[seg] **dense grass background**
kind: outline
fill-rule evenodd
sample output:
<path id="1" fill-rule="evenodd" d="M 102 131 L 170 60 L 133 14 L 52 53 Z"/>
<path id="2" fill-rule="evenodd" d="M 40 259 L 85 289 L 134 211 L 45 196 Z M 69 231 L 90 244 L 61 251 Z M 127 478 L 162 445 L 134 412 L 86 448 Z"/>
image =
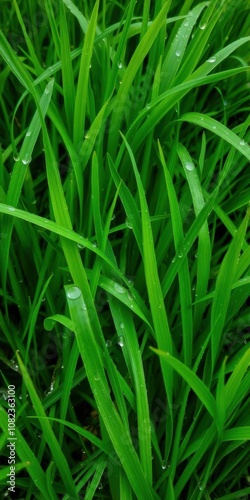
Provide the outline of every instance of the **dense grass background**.
<path id="1" fill-rule="evenodd" d="M 249 297 L 250 284 L 249 211 L 249 123 L 249 70 L 250 14 L 248 1 L 213 0 L 209 2 L 169 0 L 112 2 L 75 0 L 26 2 L 1 3 L 0 62 L 1 149 L 0 162 L 1 281 L 0 290 L 1 380 L 0 443 L 3 458 L 0 479 L 2 498 L 11 498 L 7 490 L 7 385 L 16 385 L 17 471 L 15 498 L 44 499 L 110 498 L 115 499 L 247 499 L 250 492 L 249 455 L 250 322 Z"/>

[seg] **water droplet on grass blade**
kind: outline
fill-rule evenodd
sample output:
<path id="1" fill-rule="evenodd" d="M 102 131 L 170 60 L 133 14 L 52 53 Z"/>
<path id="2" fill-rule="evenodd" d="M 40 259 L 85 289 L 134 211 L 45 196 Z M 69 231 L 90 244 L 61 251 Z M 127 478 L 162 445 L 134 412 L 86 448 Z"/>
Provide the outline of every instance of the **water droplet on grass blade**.
<path id="1" fill-rule="evenodd" d="M 181 50 L 180 49 L 176 51 L 175 54 L 178 58 L 181 54 Z"/>
<path id="2" fill-rule="evenodd" d="M 119 69 L 121 69 L 123 65 L 122 66 L 122 62 L 119 62 L 117 66 L 118 66 Z"/>
<path id="3" fill-rule="evenodd" d="M 119 325 L 121 329 L 124 329 L 124 323 L 120 323 L 120 325 Z"/>
<path id="4" fill-rule="evenodd" d="M 31 131 L 29 129 L 26 133 L 26 137 L 29 137 L 31 135 Z"/>
<path id="5" fill-rule="evenodd" d="M 81 296 L 81 292 L 80 288 L 79 288 L 75 286 L 72 287 L 67 290 L 67 297 L 72 300 L 76 300 L 77 299 Z"/>
<path id="6" fill-rule="evenodd" d="M 200 29 L 203 30 L 206 28 L 207 24 L 205 23 L 201 23 L 199 26 Z"/>
<path id="7" fill-rule="evenodd" d="M 124 347 L 124 337 L 123 336 L 119 336 L 118 338 L 118 342 L 117 342 L 120 347 Z"/>
<path id="8" fill-rule="evenodd" d="M 17 153 L 15 154 L 14 154 L 13 158 L 15 162 L 19 161 L 20 157 L 18 153 Z"/>
<path id="9" fill-rule="evenodd" d="M 246 144 L 244 140 L 241 140 L 240 143 L 241 146 L 245 146 Z"/>
<path id="10" fill-rule="evenodd" d="M 128 228 L 131 229 L 133 228 L 131 221 L 128 219 L 126 219 L 125 223 Z"/>
<path id="11" fill-rule="evenodd" d="M 189 171 L 195 170 L 193 169 L 195 168 L 193 163 L 191 162 L 186 162 L 185 164 L 185 168 Z"/>
<path id="12" fill-rule="evenodd" d="M 162 469 L 165 470 L 168 468 L 170 468 L 170 463 L 166 460 L 165 459 L 162 463 Z"/>
<path id="13" fill-rule="evenodd" d="M 25 165 L 29 164 L 31 162 L 32 158 L 30 155 L 26 154 L 22 159 L 22 163 Z"/>
<path id="14" fill-rule="evenodd" d="M 11 206 L 7 206 L 7 209 L 10 211 L 14 212 L 16 210 L 15 207 Z"/>
<path id="15" fill-rule="evenodd" d="M 112 341 L 111 340 L 107 340 L 106 343 L 106 347 L 109 348 L 112 346 Z"/>
<path id="16" fill-rule="evenodd" d="M 114 283 L 114 288 L 116 292 L 122 294 L 126 293 L 126 289 L 121 285 L 118 283 Z"/>
<path id="17" fill-rule="evenodd" d="M 198 484 L 198 487 L 200 491 L 203 491 L 205 488 L 205 486 L 203 482 L 201 480 Z"/>
<path id="18" fill-rule="evenodd" d="M 207 62 L 212 63 L 216 61 L 216 57 L 212 56 L 214 57 L 210 57 L 207 61 Z"/>

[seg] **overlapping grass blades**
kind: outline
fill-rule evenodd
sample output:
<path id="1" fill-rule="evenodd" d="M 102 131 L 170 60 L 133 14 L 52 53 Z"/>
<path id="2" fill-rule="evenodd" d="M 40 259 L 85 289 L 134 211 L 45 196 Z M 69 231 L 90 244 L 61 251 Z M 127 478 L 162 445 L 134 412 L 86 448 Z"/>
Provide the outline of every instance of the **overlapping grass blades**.
<path id="1" fill-rule="evenodd" d="M 59 2 L 15 2 L 11 8 L 2 7 L 0 99 L 1 148 L 0 155 L 0 251 L 1 271 L 0 296 L 4 305 L 0 312 L 1 363 L 0 420 L 3 463 L 0 473 L 1 496 L 6 495 L 8 383 L 16 386 L 16 498 L 71 498 L 172 499 L 246 498 L 249 493 L 249 332 L 250 253 L 249 246 L 249 31 L 250 15 L 248 2 L 175 0 L 109 2 L 63 0 Z"/>

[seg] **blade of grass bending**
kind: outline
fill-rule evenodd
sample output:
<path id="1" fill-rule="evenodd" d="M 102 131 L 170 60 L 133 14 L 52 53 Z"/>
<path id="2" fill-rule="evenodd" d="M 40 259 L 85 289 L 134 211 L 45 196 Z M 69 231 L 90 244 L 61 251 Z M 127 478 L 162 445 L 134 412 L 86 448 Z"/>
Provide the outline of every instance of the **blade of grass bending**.
<path id="1" fill-rule="evenodd" d="M 27 468 L 27 472 L 28 472 L 31 478 L 38 489 L 44 496 L 51 500 L 56 500 L 57 498 L 56 493 L 52 498 L 48 492 L 46 482 L 46 478 L 45 474 L 36 457 L 28 445 L 25 438 L 22 435 L 16 426 L 15 432 L 16 442 L 16 453 L 19 457 L 22 462 L 28 462 L 33 465 Z M 0 426 L 4 432 L 8 430 L 8 416 L 3 407 L 0 405 Z"/>
<path id="2" fill-rule="evenodd" d="M 123 114 L 124 107 L 128 104 L 128 96 L 132 83 L 139 68 L 150 49 L 161 28 L 166 21 L 166 16 L 170 6 L 171 2 L 168 0 L 166 2 L 135 50 L 123 76 L 122 82 L 119 89 L 116 97 L 113 103 L 113 107 L 114 107 L 111 119 L 111 124 L 112 134 L 110 134 L 108 149 L 114 157 L 117 149 L 119 134 L 119 130 Z"/>
<path id="3" fill-rule="evenodd" d="M 196 296 L 203 297 L 206 295 L 207 291 L 208 282 L 210 274 L 211 246 L 209 235 L 209 230 L 207 221 L 205 221 L 204 225 L 201 229 L 198 236 L 197 265 L 197 273 Z M 178 154 L 181 160 L 189 186 L 194 208 L 196 218 L 205 204 L 197 171 L 189 154 L 185 147 L 181 143 L 178 146 Z M 196 305 L 194 316 L 195 331 L 196 331 L 200 323 L 204 311 L 206 307 L 206 303 L 201 307 Z"/>
<path id="4" fill-rule="evenodd" d="M 198 377 L 193 371 L 180 361 L 169 354 L 171 353 L 161 351 L 161 350 L 150 347 L 150 349 L 160 356 L 178 372 L 187 383 L 190 387 L 195 393 L 206 408 L 214 420 L 216 417 L 216 405 L 215 400 L 211 393 L 207 387 Z"/>
<path id="5" fill-rule="evenodd" d="M 211 131 L 213 133 L 230 144 L 249 160 L 250 160 L 250 146 L 242 139 L 224 125 L 216 120 L 208 116 L 204 117 L 201 113 L 191 112 L 183 115 L 179 118 L 179 121 L 187 122 L 196 124 L 201 126 L 201 127 Z"/>
<path id="6" fill-rule="evenodd" d="M 6 198 L 6 203 L 12 206 L 16 207 L 19 201 L 19 200 L 28 166 L 31 160 L 32 154 L 41 129 L 41 123 L 38 109 L 34 115 L 30 123 L 29 130 L 29 135 L 26 134 L 21 149 L 19 158 L 14 167 L 9 186 Z M 1 263 L 1 269 L 3 280 L 3 286 L 5 286 L 7 274 L 7 268 L 9 257 L 9 251 L 13 225 L 13 219 L 5 218 L 2 225 L 2 230 L 6 237 L 2 242 Z M 42 96 L 39 105 L 42 114 L 44 118 L 48 109 L 52 94 L 54 81 L 52 79 L 47 86 Z"/>
<path id="7" fill-rule="evenodd" d="M 67 490 L 73 497 L 73 498 L 77 498 L 77 494 L 74 482 L 68 464 L 59 444 L 51 427 L 48 420 L 41 401 L 38 396 L 35 388 L 26 368 L 17 352 L 17 358 L 23 378 L 23 380 L 29 394 L 33 406 L 40 423 L 46 441 L 49 447 L 55 463 L 60 474 L 62 480 Z"/>
<path id="8" fill-rule="evenodd" d="M 232 429 L 228 429 L 224 431 L 223 437 L 223 441 L 249 441 L 250 439 L 250 426 L 246 426 L 242 427 L 235 427 Z"/>
<path id="9" fill-rule="evenodd" d="M 91 313 L 91 319 L 93 324 L 96 341 L 99 345 L 104 347 L 105 343 L 96 309 L 87 278 L 85 269 L 82 262 L 79 249 L 73 242 L 65 238 L 61 238 L 61 243 L 65 258 L 74 283 L 81 288 L 85 300 Z M 43 128 L 45 157 L 48 182 L 50 195 L 54 214 L 56 222 L 70 231 L 72 230 L 72 226 L 62 186 L 57 163 L 48 134 L 46 127 Z"/>
<path id="10" fill-rule="evenodd" d="M 138 188 L 141 208 L 142 227 L 143 249 L 143 256 L 147 289 L 150 303 L 157 343 L 159 348 L 163 348 L 172 353 L 172 340 L 170 332 L 160 283 L 153 241 L 153 236 L 150 218 L 148 211 L 148 207 L 138 168 L 132 151 L 125 137 L 121 134 L 129 154 L 133 168 Z M 168 371 L 168 375 L 163 369 L 166 390 L 169 398 L 169 404 L 171 403 L 172 397 L 172 380 L 171 371 Z"/>
<path id="11" fill-rule="evenodd" d="M 115 272 L 118 277 L 127 284 L 127 281 L 123 275 L 115 265 L 106 256 L 101 250 L 93 246 L 92 243 L 82 236 L 77 234 L 73 230 L 65 228 L 58 223 L 49 220 L 37 215 L 26 212 L 22 210 L 16 209 L 15 207 L 3 204 L 0 203 L 0 213 L 7 214 L 20 219 L 25 220 L 42 228 L 51 231 L 56 234 L 72 242 L 76 243 L 89 249 L 99 256 L 103 258 L 106 262 Z"/>
<path id="12" fill-rule="evenodd" d="M 149 414 L 149 409 L 145 379 L 142 360 L 137 335 L 130 311 L 116 300 L 111 300 L 109 300 L 111 311 L 118 334 L 124 343 L 123 352 L 128 368 L 131 377 L 133 381 L 136 400 L 138 430 L 139 450 L 140 459 L 143 471 L 149 482 L 152 486 L 152 464 L 151 441 L 151 424 Z"/>
<path id="13" fill-rule="evenodd" d="M 147 291 L 151 310 L 156 341 L 159 348 L 167 351 L 172 352 L 172 340 L 167 317 L 158 271 L 154 245 L 152 228 L 145 194 L 141 179 L 133 153 L 125 137 L 121 134 L 124 142 L 129 154 L 133 168 L 138 188 L 141 209 L 142 229 L 142 253 L 144 264 L 145 275 Z M 163 380 L 168 401 L 169 413 L 169 417 L 166 422 L 167 430 L 167 434 L 165 455 L 167 456 L 171 445 L 173 428 L 172 409 L 173 374 L 172 369 L 166 368 L 160 359 Z"/>
<path id="14" fill-rule="evenodd" d="M 211 338 L 212 358 L 212 372 L 218 355 L 218 351 L 222 338 L 223 331 L 233 284 L 235 280 L 235 275 L 238 263 L 239 256 L 245 236 L 250 216 L 250 209 L 248 209 L 245 217 L 230 245 L 221 265 L 216 282 L 214 299 L 212 304 L 211 317 L 211 331 L 217 322 L 217 326 Z M 228 271 L 230 268 L 230 274 Z"/>
<path id="15" fill-rule="evenodd" d="M 191 287 L 188 262 L 187 257 L 183 257 L 181 266 L 178 273 L 182 323 L 182 335 L 183 341 L 184 361 L 187 366 L 191 366 L 192 358 L 193 334 L 193 321 L 191 303 L 192 305 Z M 168 199 L 170 208 L 175 250 L 179 258 L 183 256 L 179 251 L 184 239 L 184 234 L 182 224 L 182 219 L 180 213 L 179 205 L 176 194 L 171 177 L 167 167 L 161 146 L 158 140 L 158 145 L 161 163 L 163 168 L 168 195 Z"/>
<path id="16" fill-rule="evenodd" d="M 214 192 L 209 198 L 200 212 L 196 218 L 188 232 L 180 249 L 180 251 L 183 255 L 183 257 L 186 256 L 191 247 L 196 239 L 208 216 L 211 212 L 215 203 L 217 197 L 218 191 L 218 187 Z M 182 259 L 176 259 L 171 265 L 166 273 L 165 277 L 163 278 L 162 285 L 163 296 L 165 297 L 169 290 L 178 271 L 182 264 Z"/>
<path id="17" fill-rule="evenodd" d="M 132 229 L 134 233 L 140 252 L 142 254 L 142 242 L 141 225 L 141 221 L 137 205 L 132 195 L 127 186 L 123 183 L 121 178 L 112 159 L 109 154 L 107 155 L 110 171 L 117 189 L 121 182 L 121 185 L 119 194 L 127 216 L 129 221 L 131 221 L 132 225 Z"/>
<path id="18" fill-rule="evenodd" d="M 215 81 L 223 80 L 227 77 L 224 71 L 215 75 L 207 75 L 210 71 L 227 57 L 240 46 L 249 41 L 250 37 L 245 38 L 237 41 L 222 49 L 217 55 L 216 62 L 212 64 L 206 62 L 195 71 L 188 79 L 172 88 L 160 95 L 159 99 L 153 103 L 154 108 L 150 111 L 146 108 L 142 113 L 142 115 L 145 119 L 143 124 L 138 127 L 137 118 L 130 128 L 127 137 L 130 140 L 133 151 L 137 151 L 145 137 L 154 126 L 166 115 L 168 111 L 174 107 L 176 103 L 180 101 L 191 89 L 204 84 Z M 235 68 L 234 70 L 229 70 L 228 76 L 235 72 Z M 242 71 L 241 67 L 240 72 Z"/>
<path id="19" fill-rule="evenodd" d="M 10 468 L 9 466 L 7 467 L 1 468 L 0 473 L 0 484 L 2 484 L 6 485 L 6 479 L 10 473 Z M 27 462 L 23 462 L 15 463 L 15 474 L 24 469 L 27 469 L 31 464 L 30 462 L 26 461 Z"/>
<path id="20" fill-rule="evenodd" d="M 102 463 L 98 463 L 96 468 L 95 471 L 94 476 L 92 480 L 89 484 L 87 490 L 85 494 L 85 500 L 92 500 L 98 487 L 98 485 L 101 485 L 101 478 L 105 469 L 106 465 L 106 463 L 104 460 Z"/>
<path id="21" fill-rule="evenodd" d="M 142 496 L 149 499 L 155 498 L 154 493 L 144 476 L 139 460 L 132 443 L 131 438 L 119 415 L 111 398 L 109 386 L 105 374 L 102 356 L 99 348 L 96 342 L 92 323 L 90 320 L 88 307 L 84 301 L 81 291 L 77 286 L 65 286 L 68 304 L 80 353 L 84 364 L 91 389 L 96 401 L 97 406 L 110 439 L 126 473 L 132 487 L 135 493 L 138 497 Z"/>
<path id="22" fill-rule="evenodd" d="M 73 131 L 74 143 L 78 151 L 81 142 L 82 144 L 85 127 L 85 119 L 88 95 L 88 87 L 90 63 L 92 55 L 98 12 L 99 4 L 99 0 L 97 0 L 94 7 L 88 26 L 84 42 L 80 64 L 79 74 L 76 93 L 74 113 L 74 120 Z"/>
<path id="23" fill-rule="evenodd" d="M 16 0 L 14 0 L 14 6 L 17 16 L 20 25 L 25 39 L 26 44 L 28 48 L 32 62 L 34 66 L 36 73 L 39 74 L 43 72 L 43 69 L 39 62 L 34 48 L 31 42 L 31 40 L 27 32 L 27 31 L 24 20 L 20 11 L 18 4 Z"/>
<path id="24" fill-rule="evenodd" d="M 217 412 L 216 423 L 217 423 L 219 443 L 221 443 L 223 430 L 224 430 L 224 426 L 226 415 L 226 405 L 225 382 L 225 377 L 226 357 L 223 361 L 219 371 L 216 392 L 216 402 Z"/>
<path id="25" fill-rule="evenodd" d="M 245 488 L 240 490 L 236 490 L 232 493 L 231 493 L 218 497 L 217 500 L 233 500 L 238 499 L 247 500 L 248 497 L 250 493 L 250 487 Z"/>
<path id="26" fill-rule="evenodd" d="M 60 37 L 61 53 L 62 75 L 62 81 L 63 91 L 65 106 L 65 111 L 67 119 L 68 126 L 68 130 L 71 131 L 73 130 L 74 113 L 74 109 L 73 104 L 75 101 L 75 93 L 74 76 L 72 66 L 71 54 L 70 49 L 70 43 L 67 23 L 64 4 L 61 2 L 60 9 Z"/>
<path id="27" fill-rule="evenodd" d="M 229 405 L 230 407 L 230 411 L 234 411 L 232 405 L 238 390 L 242 382 L 242 380 L 250 364 L 250 349 L 248 349 L 239 361 L 237 365 L 231 375 L 225 386 L 225 410 L 228 410 Z M 227 411 L 227 417 L 229 416 Z"/>
<path id="28" fill-rule="evenodd" d="M 180 494 L 184 488 L 192 474 L 196 472 L 198 466 L 204 458 L 207 451 L 212 445 L 216 438 L 217 430 L 214 422 L 204 434 L 203 437 L 199 442 L 198 448 L 195 453 L 192 457 L 188 462 L 185 468 L 177 482 L 174 489 L 175 491 L 176 498 L 181 498 Z"/>
<path id="29" fill-rule="evenodd" d="M 162 70 L 163 70 L 163 78 L 161 84 L 161 89 L 164 90 L 171 87 L 182 61 L 184 55 L 185 53 L 185 61 L 188 42 L 191 35 L 193 29 L 196 23 L 198 18 L 203 10 L 207 5 L 207 3 L 201 3 L 195 7 L 192 11 L 192 17 L 191 15 L 184 19 L 173 40 L 167 52 L 166 58 L 165 58 Z"/>

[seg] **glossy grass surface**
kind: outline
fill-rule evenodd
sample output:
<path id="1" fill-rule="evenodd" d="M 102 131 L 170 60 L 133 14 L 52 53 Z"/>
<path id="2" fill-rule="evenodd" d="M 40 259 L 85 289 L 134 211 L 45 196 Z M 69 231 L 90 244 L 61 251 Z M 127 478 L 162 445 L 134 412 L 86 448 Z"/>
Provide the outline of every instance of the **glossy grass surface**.
<path id="1" fill-rule="evenodd" d="M 1 362 L 0 405 L 1 450 L 0 489 L 2 498 L 12 498 L 8 491 L 8 384 L 16 386 L 16 499 L 107 499 L 224 500 L 247 499 L 250 493 L 249 451 L 250 327 L 249 168 L 250 10 L 248 1 L 213 0 L 209 2 L 169 0 L 112 2 L 108 0 L 15 1 L 2 4 L 0 40 L 0 111 L 1 137 L 0 172 L 0 314 Z"/>

